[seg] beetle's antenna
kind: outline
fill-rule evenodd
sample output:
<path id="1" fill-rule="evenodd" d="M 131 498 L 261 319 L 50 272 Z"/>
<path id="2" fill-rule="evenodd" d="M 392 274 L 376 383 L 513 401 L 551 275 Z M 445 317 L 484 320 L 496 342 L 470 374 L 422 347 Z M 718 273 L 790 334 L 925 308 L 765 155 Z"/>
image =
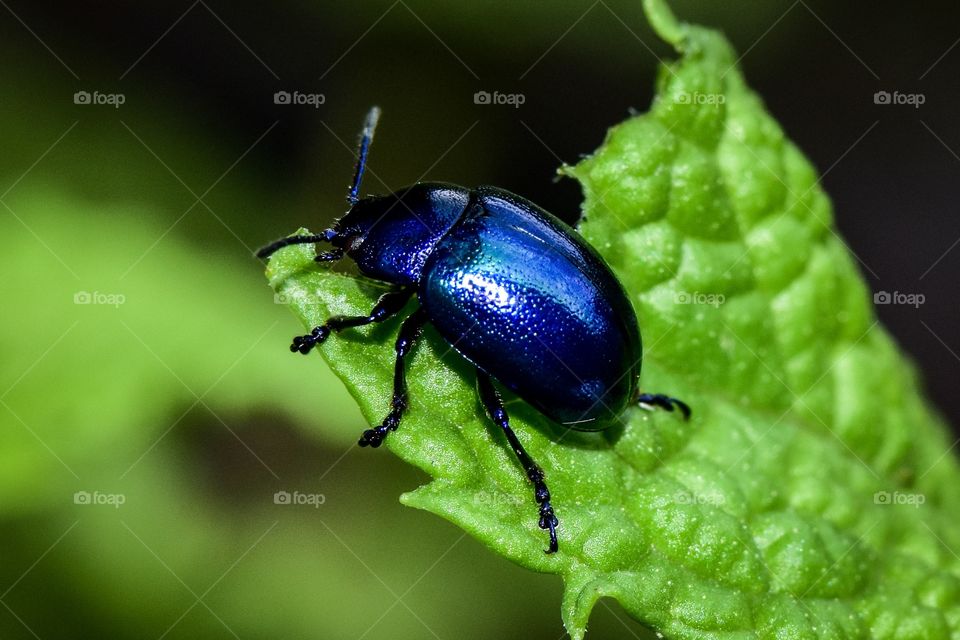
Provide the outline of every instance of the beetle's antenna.
<path id="1" fill-rule="evenodd" d="M 330 242 L 338 233 L 332 229 L 328 229 L 321 234 L 290 236 L 276 241 L 258 250 L 255 255 L 259 258 L 267 258 L 279 249 L 296 244 L 304 244 L 322 242 Z"/>
<path id="2" fill-rule="evenodd" d="M 347 196 L 348 203 L 352 206 L 359 201 L 359 192 L 366 166 L 367 158 L 381 112 L 379 107 L 373 106 L 367 114 L 360 137 L 354 174 Z M 328 229 L 323 234 L 292 236 L 278 240 L 258 250 L 256 254 L 257 258 L 266 258 L 278 250 L 289 245 L 322 242 L 329 242 L 338 234 L 334 229 Z M 332 251 L 319 254 L 316 259 L 321 262 L 334 261 L 343 256 L 343 250 L 339 248 Z"/>
<path id="3" fill-rule="evenodd" d="M 359 190 L 365 170 L 367 158 L 381 112 L 379 107 L 373 106 L 367 114 L 363 127 L 358 148 L 358 156 L 353 178 L 350 188 L 347 194 L 347 201 L 352 207 L 359 199 Z"/>

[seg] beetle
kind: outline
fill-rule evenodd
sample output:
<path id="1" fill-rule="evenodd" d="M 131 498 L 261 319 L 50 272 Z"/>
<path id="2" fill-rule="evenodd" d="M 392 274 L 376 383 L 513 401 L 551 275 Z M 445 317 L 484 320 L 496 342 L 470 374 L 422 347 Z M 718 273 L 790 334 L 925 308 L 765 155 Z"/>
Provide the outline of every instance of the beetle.
<path id="1" fill-rule="evenodd" d="M 365 316 L 333 316 L 307 334 L 295 337 L 289 350 L 305 354 L 342 329 L 377 323 L 399 313 L 413 296 L 419 307 L 402 322 L 395 345 L 396 355 L 391 409 L 380 425 L 363 431 L 358 445 L 378 448 L 390 431 L 396 430 L 408 405 L 404 364 L 426 324 L 432 324 L 441 337 L 475 367 L 478 395 L 490 419 L 500 427 L 534 489 L 535 502 L 539 505 L 539 527 L 549 532 L 548 554 L 558 551 L 556 528 L 559 524 L 542 468 L 530 457 L 512 429 L 495 380 L 555 422 L 574 430 L 599 431 L 614 425 L 629 405 L 637 404 L 647 408 L 679 409 L 686 420 L 692 412 L 686 403 L 667 395 L 639 392 L 642 345 L 636 314 L 623 288 L 603 259 L 574 229 L 526 199 L 491 185 L 472 189 L 440 182 L 419 182 L 387 195 L 358 197 L 380 110 L 373 106 L 364 121 L 353 178 L 347 196 L 349 211 L 322 234 L 285 237 L 259 250 L 257 256 L 264 259 L 286 245 L 327 242 L 334 248 L 316 255 L 317 262 L 334 262 L 348 255 L 364 275 L 393 285 Z"/>

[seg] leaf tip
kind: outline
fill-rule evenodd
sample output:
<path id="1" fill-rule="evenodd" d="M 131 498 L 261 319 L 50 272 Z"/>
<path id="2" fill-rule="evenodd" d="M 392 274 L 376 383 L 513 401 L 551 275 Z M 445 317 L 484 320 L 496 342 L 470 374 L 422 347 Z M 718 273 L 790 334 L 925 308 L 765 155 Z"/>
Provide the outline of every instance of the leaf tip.
<path id="1" fill-rule="evenodd" d="M 583 640 L 587 629 L 587 624 L 592 608 L 601 595 L 598 589 L 592 586 L 589 578 L 578 580 L 572 576 L 567 576 L 563 597 L 561 612 L 564 626 L 572 640 Z"/>
<path id="2" fill-rule="evenodd" d="M 664 40 L 679 50 L 686 36 L 686 25 L 677 19 L 666 0 L 643 0 L 643 9 L 654 31 Z"/>

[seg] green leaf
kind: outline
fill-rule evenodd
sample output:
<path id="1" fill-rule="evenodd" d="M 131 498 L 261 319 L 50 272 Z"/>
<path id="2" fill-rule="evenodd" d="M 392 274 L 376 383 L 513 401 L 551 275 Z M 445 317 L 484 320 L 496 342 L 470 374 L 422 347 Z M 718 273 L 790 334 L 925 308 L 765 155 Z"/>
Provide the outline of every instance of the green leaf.
<path id="1" fill-rule="evenodd" d="M 951 549 L 960 549 L 960 468 L 950 454 L 945 425 L 923 401 L 914 370 L 875 320 L 867 289 L 831 221 L 831 208 L 813 169 L 744 83 L 731 48 L 719 33 L 678 22 L 662 2 L 647 0 L 644 7 L 656 31 L 684 55 L 662 69 L 652 110 L 613 128 L 596 154 L 563 171 L 581 181 L 585 198 L 582 232 L 602 253 L 632 296 L 646 345 L 642 387 L 679 396 L 693 406 L 694 418 L 685 424 L 672 414 L 628 410 L 621 428 L 600 435 L 564 432 L 517 399 L 508 406 L 517 434 L 547 473 L 559 519 L 560 553 L 547 557 L 529 486 L 511 453 L 476 401 L 470 367 L 429 329 L 409 368 L 411 408 L 400 429 L 387 440 L 387 449 L 431 475 L 430 483 L 402 496 L 402 502 L 446 517 L 502 555 L 534 570 L 560 574 L 566 582 L 562 613 L 571 637 L 582 638 L 592 606 L 602 596 L 616 597 L 631 615 L 669 638 L 946 638 L 960 635 L 960 560 Z M 366 314 L 382 287 L 315 266 L 310 246 L 298 246 L 276 253 L 268 268 L 269 280 L 308 328 L 333 314 Z M 342 332 L 319 350 L 375 425 L 387 413 L 392 379 L 394 319 L 381 326 Z"/>

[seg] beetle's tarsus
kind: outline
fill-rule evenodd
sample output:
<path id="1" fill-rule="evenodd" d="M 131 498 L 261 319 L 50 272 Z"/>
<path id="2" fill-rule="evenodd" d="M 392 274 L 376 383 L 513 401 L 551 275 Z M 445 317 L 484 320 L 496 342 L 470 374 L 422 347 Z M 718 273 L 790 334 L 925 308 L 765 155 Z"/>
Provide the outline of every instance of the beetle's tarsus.
<path id="1" fill-rule="evenodd" d="M 329 319 L 323 324 L 313 328 L 310 334 L 294 337 L 290 348 L 290 352 L 298 352 L 305 355 L 315 346 L 324 342 L 333 331 L 339 331 L 346 328 L 362 326 L 382 321 L 398 313 L 413 293 L 409 290 L 402 289 L 397 291 L 390 291 L 381 296 L 369 314 L 365 316 L 336 316 Z"/>
<path id="2" fill-rule="evenodd" d="M 528 478 L 534 483 L 534 493 L 536 502 L 540 505 L 538 526 L 542 529 L 549 530 L 550 543 L 549 548 L 545 550 L 545 554 L 552 554 L 558 551 L 558 544 L 556 534 L 556 527 L 559 523 L 550 501 L 550 492 L 544 480 L 544 474 L 542 470 L 539 466 L 534 466 L 528 473 Z"/>
<path id="3" fill-rule="evenodd" d="M 689 419 L 692 413 L 690 408 L 684 401 L 662 394 L 649 394 L 645 393 L 637 396 L 636 402 L 641 405 L 645 405 L 651 408 L 656 407 L 672 412 L 675 408 L 679 409 L 685 420 Z"/>
<path id="4" fill-rule="evenodd" d="M 477 385 L 481 401 L 490 417 L 504 432 L 516 456 L 523 467 L 529 480 L 533 483 L 535 500 L 539 505 L 539 528 L 549 531 L 549 548 L 545 550 L 546 555 L 558 552 L 558 543 L 556 529 L 559 523 L 550 501 L 551 495 L 545 481 L 545 474 L 527 453 L 509 424 L 509 418 L 501 399 L 488 374 L 477 368 Z"/>
<path id="5" fill-rule="evenodd" d="M 359 446 L 364 447 L 378 448 L 382 443 L 390 431 L 395 431 L 399 425 L 401 416 L 402 410 L 392 410 L 385 419 L 382 424 L 374 428 L 365 430 L 358 442 Z"/>
<path id="6" fill-rule="evenodd" d="M 332 329 L 326 324 L 315 327 L 309 334 L 294 337 L 290 346 L 290 352 L 298 352 L 304 355 L 308 354 L 313 347 L 324 342 L 329 336 Z"/>
<path id="7" fill-rule="evenodd" d="M 548 502 L 541 505 L 540 513 L 539 526 L 542 529 L 549 530 L 550 545 L 548 549 L 544 550 L 547 555 L 558 552 L 558 543 L 556 533 L 556 527 L 559 522 L 553 511 L 552 507 Z"/>
<path id="8" fill-rule="evenodd" d="M 372 448 L 377 448 L 381 445 L 387 434 L 387 428 L 384 424 L 373 429 L 368 429 L 363 432 L 361 437 L 358 442 L 359 446 L 364 447 L 369 446 Z"/>

